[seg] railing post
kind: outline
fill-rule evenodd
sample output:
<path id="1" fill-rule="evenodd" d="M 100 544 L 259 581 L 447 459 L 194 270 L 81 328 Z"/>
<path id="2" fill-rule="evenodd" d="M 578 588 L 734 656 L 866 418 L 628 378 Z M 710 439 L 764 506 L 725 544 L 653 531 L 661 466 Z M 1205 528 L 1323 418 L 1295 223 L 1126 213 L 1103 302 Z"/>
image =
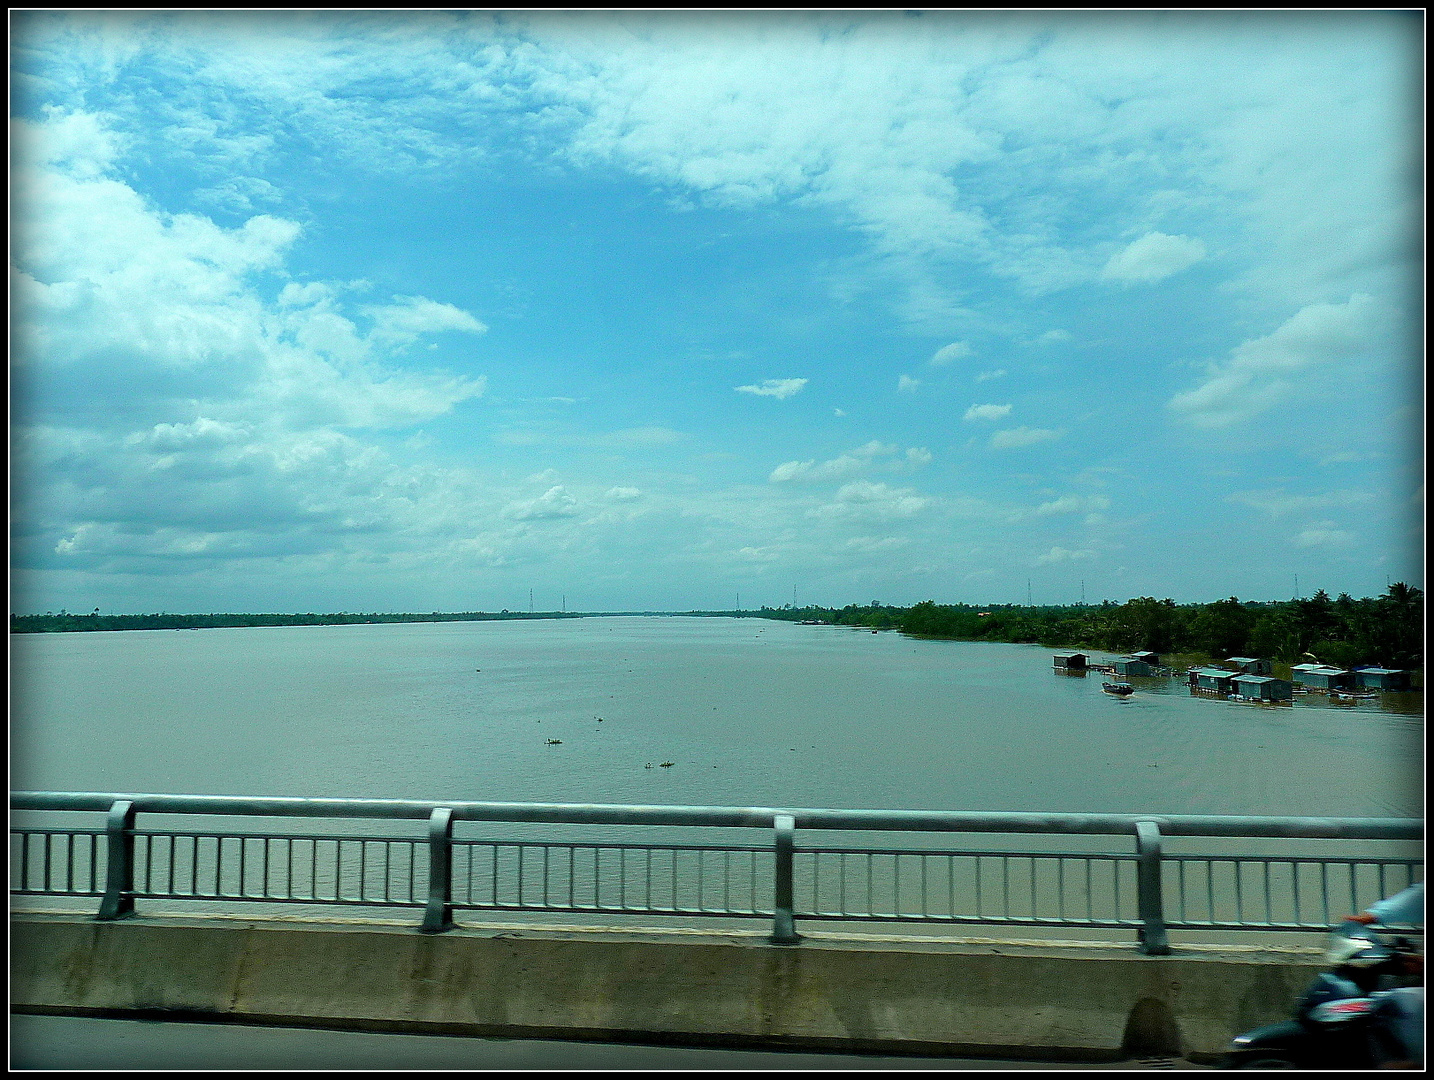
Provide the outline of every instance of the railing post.
<path id="1" fill-rule="evenodd" d="M 134 839 L 133 830 L 136 810 L 132 802 L 121 800 L 115 802 L 109 810 L 106 825 L 107 849 L 106 887 L 96 919 L 106 921 L 134 915 Z"/>
<path id="2" fill-rule="evenodd" d="M 452 808 L 440 807 L 433 810 L 429 820 L 429 897 L 420 933 L 439 933 L 453 928 L 451 897 L 452 833 Z"/>
<path id="3" fill-rule="evenodd" d="M 794 926 L 793 899 L 794 895 L 793 878 L 793 863 L 795 820 L 791 814 L 775 814 L 774 819 L 774 920 L 770 943 L 778 945 L 796 945 L 802 940 Z"/>
<path id="4" fill-rule="evenodd" d="M 1170 954 L 1170 948 L 1163 913 L 1162 868 L 1162 837 L 1157 823 L 1152 821 L 1136 822 L 1137 854 L 1137 909 L 1142 925 L 1138 933 L 1140 951 L 1147 955 L 1162 956 Z"/>

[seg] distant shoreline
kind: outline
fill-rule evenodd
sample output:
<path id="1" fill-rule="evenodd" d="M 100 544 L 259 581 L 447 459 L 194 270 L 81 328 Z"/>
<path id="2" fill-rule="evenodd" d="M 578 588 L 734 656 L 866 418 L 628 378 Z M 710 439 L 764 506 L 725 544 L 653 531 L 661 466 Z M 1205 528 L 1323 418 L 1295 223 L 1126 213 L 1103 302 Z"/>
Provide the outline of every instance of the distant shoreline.
<path id="1" fill-rule="evenodd" d="M 60 613 L 39 615 L 11 615 L 10 633 L 57 633 L 169 629 L 185 629 L 409 623 L 566 619 L 604 617 L 764 617 L 761 611 L 730 610 L 573 612 L 504 612 L 363 613 L 242 613 L 182 614 L 170 613 L 113 615 Z"/>

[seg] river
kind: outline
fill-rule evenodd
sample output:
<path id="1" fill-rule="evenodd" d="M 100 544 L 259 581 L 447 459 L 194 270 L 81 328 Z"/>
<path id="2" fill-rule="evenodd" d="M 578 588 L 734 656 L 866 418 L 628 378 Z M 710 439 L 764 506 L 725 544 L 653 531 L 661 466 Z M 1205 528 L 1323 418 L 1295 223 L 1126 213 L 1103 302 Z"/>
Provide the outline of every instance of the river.
<path id="1" fill-rule="evenodd" d="M 1055 675 L 1049 649 L 1024 645 L 917 640 L 902 635 L 753 619 L 666 617 L 598 617 L 581 619 L 12 635 L 12 787 L 23 789 L 520 801 L 1062 812 L 1421 816 L 1423 715 L 1421 694 L 1387 695 L 1379 702 L 1337 706 L 1317 695 L 1282 708 L 1195 697 L 1176 679 L 1133 680 L 1139 691 L 1125 702 L 1101 693 L 1099 678 Z"/>

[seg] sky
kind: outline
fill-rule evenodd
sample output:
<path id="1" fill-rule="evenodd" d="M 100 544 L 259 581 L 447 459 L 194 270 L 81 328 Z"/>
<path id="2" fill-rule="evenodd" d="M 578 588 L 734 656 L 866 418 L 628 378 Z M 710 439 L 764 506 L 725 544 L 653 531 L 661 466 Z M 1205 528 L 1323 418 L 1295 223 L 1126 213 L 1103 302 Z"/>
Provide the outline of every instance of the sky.
<path id="1" fill-rule="evenodd" d="M 1422 12 L 249 13 L 12 11 L 11 609 L 16 612 L 479 611 L 704 610 L 781 604 L 1090 603 L 1149 595 L 1182 603 L 1382 592 L 1391 580 L 1423 586 Z"/>

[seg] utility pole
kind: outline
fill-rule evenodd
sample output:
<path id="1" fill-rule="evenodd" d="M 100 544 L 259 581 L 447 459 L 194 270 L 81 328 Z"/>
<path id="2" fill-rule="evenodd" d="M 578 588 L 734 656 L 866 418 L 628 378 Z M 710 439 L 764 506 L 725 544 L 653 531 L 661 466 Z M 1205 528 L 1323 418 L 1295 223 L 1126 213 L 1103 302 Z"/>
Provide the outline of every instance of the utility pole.
<path id="1" fill-rule="evenodd" d="M 794 609 L 797 607 L 797 587 L 794 582 L 793 591 L 793 600 L 792 605 Z"/>
<path id="2" fill-rule="evenodd" d="M 565 613 L 566 609 L 566 601 L 565 594 L 562 594 L 562 612 Z"/>
<path id="3" fill-rule="evenodd" d="M 1296 599 L 1300 599 L 1301 598 L 1299 586 L 1298 581 L 1298 576 L 1296 573 L 1294 576 Z"/>
<path id="4" fill-rule="evenodd" d="M 740 591 L 738 590 L 736 594 L 736 610 L 740 613 L 741 609 L 740 598 Z"/>
<path id="5" fill-rule="evenodd" d="M 1082 578 L 1081 583 L 1081 606 L 1085 606 L 1086 601 L 1085 598 L 1085 590 L 1084 581 Z"/>
<path id="6" fill-rule="evenodd" d="M 530 595 L 529 614 L 533 613 L 533 591 L 530 587 Z"/>
<path id="7" fill-rule="evenodd" d="M 1028 606 L 1033 606 L 1032 600 L 1031 587 L 1031 581 L 1028 576 Z"/>

